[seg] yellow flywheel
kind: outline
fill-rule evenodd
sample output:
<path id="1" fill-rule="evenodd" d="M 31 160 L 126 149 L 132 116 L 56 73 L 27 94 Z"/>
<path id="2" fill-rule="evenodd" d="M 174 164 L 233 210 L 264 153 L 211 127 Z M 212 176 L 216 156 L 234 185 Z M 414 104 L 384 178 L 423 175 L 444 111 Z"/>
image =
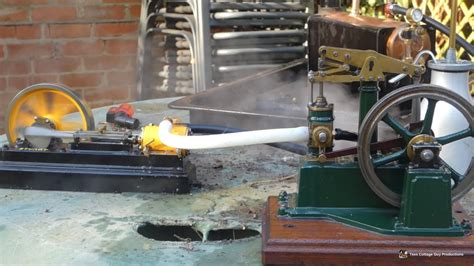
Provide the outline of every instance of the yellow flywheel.
<path id="1" fill-rule="evenodd" d="M 8 105 L 5 121 L 6 129 L 6 134 L 9 142 L 12 146 L 20 135 L 21 130 L 27 127 L 41 124 L 55 130 L 64 131 L 93 130 L 95 125 L 92 113 L 87 104 L 73 91 L 63 86 L 52 84 L 43 83 L 30 86 L 19 92 Z"/>

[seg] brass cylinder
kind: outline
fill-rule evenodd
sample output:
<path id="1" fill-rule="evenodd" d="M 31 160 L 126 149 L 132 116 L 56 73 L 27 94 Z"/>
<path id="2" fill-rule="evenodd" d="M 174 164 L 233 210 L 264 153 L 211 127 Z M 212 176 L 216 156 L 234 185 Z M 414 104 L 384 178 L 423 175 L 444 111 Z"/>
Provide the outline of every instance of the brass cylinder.
<path id="1" fill-rule="evenodd" d="M 175 148 L 164 145 L 160 140 L 158 136 L 159 126 L 157 125 L 148 125 L 142 128 L 140 138 L 141 143 L 140 148 L 144 151 L 161 153 L 172 154 L 181 154 L 181 151 Z M 186 125 L 175 124 L 170 132 L 177 135 L 184 136 L 188 135 L 188 129 Z"/>
<path id="2" fill-rule="evenodd" d="M 456 32 L 457 12 L 457 0 L 451 0 L 451 13 L 450 28 L 449 43 L 449 47 L 455 49 L 456 37 Z"/>

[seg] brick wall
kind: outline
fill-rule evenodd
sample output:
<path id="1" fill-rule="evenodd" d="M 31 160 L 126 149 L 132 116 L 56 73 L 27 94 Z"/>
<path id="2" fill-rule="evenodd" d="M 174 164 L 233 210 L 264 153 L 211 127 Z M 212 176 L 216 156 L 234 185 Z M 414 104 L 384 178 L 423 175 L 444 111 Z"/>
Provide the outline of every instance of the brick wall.
<path id="1" fill-rule="evenodd" d="M 41 82 L 60 83 L 68 86 L 80 94 L 93 107 L 131 100 L 135 99 L 136 75 L 136 61 L 140 0 L 0 0 L 0 133 L 4 130 L 4 114 L 8 103 L 18 91 L 32 84 Z"/>

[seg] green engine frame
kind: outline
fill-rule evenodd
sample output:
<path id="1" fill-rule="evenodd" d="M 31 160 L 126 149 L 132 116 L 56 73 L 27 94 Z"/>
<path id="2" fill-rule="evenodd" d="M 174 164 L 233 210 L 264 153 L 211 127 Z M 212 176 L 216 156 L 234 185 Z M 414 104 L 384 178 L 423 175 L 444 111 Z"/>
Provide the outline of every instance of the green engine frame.
<path id="1" fill-rule="evenodd" d="M 377 174 L 386 185 L 396 192 L 402 195 L 400 208 L 392 206 L 377 196 L 367 184 L 362 174 L 358 163 L 342 158 L 338 160 L 325 161 L 318 160 L 317 152 L 310 148 L 310 152 L 305 158 L 299 173 L 298 186 L 298 193 L 289 195 L 283 190 L 279 196 L 279 216 L 283 217 L 294 218 L 328 219 L 375 232 L 390 235 L 430 236 L 463 236 L 473 231 L 468 221 L 459 222 L 453 217 L 451 195 L 451 172 L 445 168 L 415 168 L 404 164 L 383 166 L 376 169 Z M 361 83 L 360 94 L 360 123 L 370 109 L 378 100 L 378 85 L 374 82 Z M 332 121 L 332 111 L 317 112 L 309 110 L 308 121 L 310 128 L 321 121 Z"/>

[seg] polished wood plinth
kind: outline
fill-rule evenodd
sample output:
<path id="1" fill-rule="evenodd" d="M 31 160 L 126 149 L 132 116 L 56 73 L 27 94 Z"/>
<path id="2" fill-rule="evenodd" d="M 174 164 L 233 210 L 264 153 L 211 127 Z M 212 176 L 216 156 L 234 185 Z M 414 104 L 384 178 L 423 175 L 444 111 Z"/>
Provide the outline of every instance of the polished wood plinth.
<path id="1" fill-rule="evenodd" d="M 474 265 L 474 236 L 458 237 L 415 237 L 382 235 L 331 221 L 324 220 L 282 218 L 277 217 L 278 203 L 277 197 L 270 197 L 264 212 L 262 230 L 262 262 L 266 264 L 321 265 L 388 265 L 401 264 L 418 265 L 422 264 L 437 265 Z M 455 210 L 459 207 L 455 206 Z"/>

